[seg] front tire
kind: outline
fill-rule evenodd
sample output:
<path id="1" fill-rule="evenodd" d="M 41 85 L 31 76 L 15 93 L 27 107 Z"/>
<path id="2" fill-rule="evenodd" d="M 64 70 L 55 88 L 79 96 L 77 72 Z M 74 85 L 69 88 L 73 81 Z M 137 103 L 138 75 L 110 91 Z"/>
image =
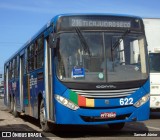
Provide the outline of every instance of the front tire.
<path id="1" fill-rule="evenodd" d="M 44 104 L 44 100 L 42 100 L 40 106 L 40 110 L 39 108 L 40 112 L 39 116 L 41 129 L 45 132 L 51 131 L 50 130 L 49 124 L 46 118 L 46 114 Z"/>

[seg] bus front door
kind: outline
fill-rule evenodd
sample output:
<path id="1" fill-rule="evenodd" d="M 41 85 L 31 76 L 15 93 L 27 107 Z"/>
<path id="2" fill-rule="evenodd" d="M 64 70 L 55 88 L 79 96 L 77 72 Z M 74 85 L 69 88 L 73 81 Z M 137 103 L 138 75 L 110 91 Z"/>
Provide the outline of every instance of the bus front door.
<path id="1" fill-rule="evenodd" d="M 44 58 L 45 62 L 45 87 L 46 99 L 45 103 L 46 101 L 46 108 L 47 112 L 46 117 L 47 115 L 47 120 L 51 120 L 54 121 L 53 110 L 54 107 L 52 106 L 54 105 L 53 100 L 53 94 L 52 90 L 53 92 L 52 86 L 53 80 L 52 82 L 53 78 L 52 80 L 53 76 L 52 75 L 52 50 L 49 46 L 49 42 L 47 37 L 44 41 L 46 42 L 44 42 L 45 46 L 45 60 Z"/>

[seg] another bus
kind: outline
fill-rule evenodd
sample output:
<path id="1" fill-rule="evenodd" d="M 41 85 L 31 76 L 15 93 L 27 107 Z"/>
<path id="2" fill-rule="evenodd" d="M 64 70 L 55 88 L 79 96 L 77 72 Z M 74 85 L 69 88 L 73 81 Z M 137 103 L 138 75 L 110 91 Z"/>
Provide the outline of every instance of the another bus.
<path id="1" fill-rule="evenodd" d="M 156 48 L 154 52 L 150 52 L 149 54 L 150 62 L 150 109 L 153 111 L 160 110 L 160 49 L 156 50 Z"/>
<path id="2" fill-rule="evenodd" d="M 153 111 L 160 111 L 160 60 L 159 62 L 160 56 L 160 35 L 159 37 L 160 29 L 160 18 L 144 18 L 143 20 L 145 27 L 145 31 L 148 47 L 149 57 L 150 61 L 150 109 Z"/>
<path id="3" fill-rule="evenodd" d="M 93 125 L 108 124 L 110 128 L 119 130 L 124 127 L 125 122 L 142 121 L 149 119 L 149 94 L 150 90 L 149 83 L 148 60 L 148 52 L 143 22 L 140 17 L 122 15 L 88 14 L 67 14 L 65 15 L 57 15 L 49 22 L 32 38 L 23 46 L 10 58 L 4 63 L 5 87 L 5 103 L 13 114 L 15 116 L 21 113 L 34 117 L 40 120 L 40 124 L 43 131 L 48 131 L 50 122 L 55 124 L 86 125 Z"/>

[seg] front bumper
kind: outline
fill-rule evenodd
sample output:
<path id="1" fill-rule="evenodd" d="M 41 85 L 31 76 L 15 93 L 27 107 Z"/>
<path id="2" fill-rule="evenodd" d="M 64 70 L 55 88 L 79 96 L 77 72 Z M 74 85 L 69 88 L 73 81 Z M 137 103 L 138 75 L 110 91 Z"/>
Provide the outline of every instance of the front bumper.
<path id="1" fill-rule="evenodd" d="M 75 111 L 72 110 L 66 107 L 59 103 L 60 102 L 55 101 L 56 105 L 55 110 L 55 123 L 58 124 L 72 124 L 79 125 L 77 124 L 88 125 L 96 125 L 114 123 L 126 122 L 137 121 L 141 121 L 148 120 L 149 118 L 149 99 L 145 104 L 138 108 L 137 108 L 133 106 L 129 106 L 106 109 L 100 108 L 89 108 L 91 109 L 84 108 L 80 108 Z M 102 112 L 116 112 L 116 118 L 112 119 L 101 119 L 100 116 Z"/>

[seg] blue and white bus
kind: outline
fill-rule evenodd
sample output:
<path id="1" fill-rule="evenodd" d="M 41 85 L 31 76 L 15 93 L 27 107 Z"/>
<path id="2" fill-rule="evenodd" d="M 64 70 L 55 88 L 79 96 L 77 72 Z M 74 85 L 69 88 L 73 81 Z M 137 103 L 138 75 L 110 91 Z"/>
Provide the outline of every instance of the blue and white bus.
<path id="1" fill-rule="evenodd" d="M 22 113 L 34 117 L 40 120 L 40 124 L 43 131 L 48 131 L 50 122 L 55 124 L 88 125 L 93 125 L 108 124 L 110 128 L 118 129 L 122 129 L 125 123 L 125 122 L 140 121 L 147 120 L 149 117 L 149 82 L 148 59 L 148 52 L 143 22 L 141 18 L 136 16 L 96 14 L 68 14 L 64 15 L 57 15 L 49 22 L 32 38 L 23 46 L 10 58 L 4 63 L 5 87 L 5 96 L 4 101 L 15 117 L 20 113 Z"/>

